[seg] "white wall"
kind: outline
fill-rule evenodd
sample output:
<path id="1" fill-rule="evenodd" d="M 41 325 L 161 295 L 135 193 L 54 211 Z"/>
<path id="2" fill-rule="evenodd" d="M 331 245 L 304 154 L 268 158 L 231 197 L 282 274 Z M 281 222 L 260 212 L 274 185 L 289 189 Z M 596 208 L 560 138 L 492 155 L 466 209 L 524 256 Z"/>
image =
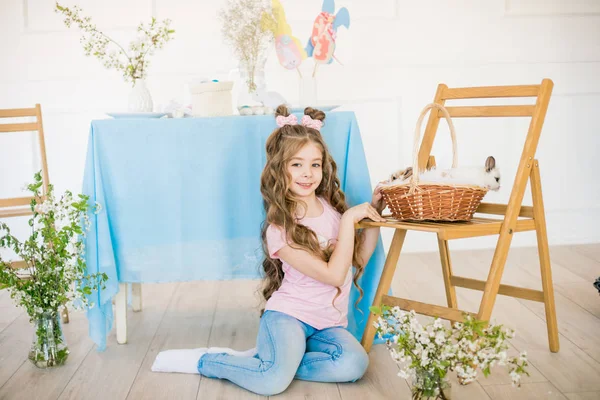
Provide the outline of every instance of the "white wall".
<path id="1" fill-rule="evenodd" d="M 350 8 L 351 28 L 339 30 L 337 56 L 345 65 L 327 65 L 318 70 L 320 102 L 341 105 L 357 114 L 373 183 L 385 178 L 392 169 L 410 164 L 414 125 L 421 108 L 433 99 L 437 84 L 444 81 L 449 87 L 514 84 L 536 84 L 546 77 L 553 79 L 555 86 L 538 150 L 551 244 L 600 242 L 600 189 L 598 182 L 597 150 L 600 146 L 597 115 L 600 104 L 600 0 L 470 0 L 432 1 L 384 0 L 375 2 L 339 0 L 336 5 Z M 27 107 L 42 103 L 50 174 L 57 189 L 80 190 L 90 119 L 105 118 L 105 111 L 124 110 L 129 90 L 117 71 L 105 70 L 97 59 L 84 57 L 77 30 L 64 28 L 60 16 L 53 12 L 54 0 L 0 0 L 0 108 Z M 80 4 L 101 30 L 127 42 L 140 20 L 171 18 L 177 37 L 153 57 L 147 84 L 157 105 L 184 98 L 186 82 L 203 77 L 225 79 L 230 69 L 237 67 L 222 42 L 216 14 L 225 1 L 173 0 L 77 0 L 64 5 Z M 487 120 L 456 120 L 461 165 L 482 163 L 487 155 L 494 155 L 502 171 L 505 186 L 500 193 L 490 193 L 485 201 L 507 201 L 528 124 L 526 120 L 495 119 Z M 17 151 L 7 149 L 18 142 L 13 135 L 0 137 L 0 196 L 16 194 L 7 187 L 20 188 L 38 164 L 29 154 L 34 142 L 21 141 Z M 306 41 L 308 29 L 321 6 L 320 0 L 294 1 L 282 0 L 295 35 Z M 278 91 L 293 102 L 298 98 L 297 72 L 280 68 L 273 53 L 267 64 L 268 89 Z M 440 165 L 450 165 L 450 143 L 444 126 L 433 149 Z M 407 250 L 437 250 L 434 236 L 410 234 L 405 245 Z M 452 248 L 488 247 L 495 245 L 495 237 L 454 241 Z M 517 234 L 513 243 L 518 246 L 535 244 L 534 233 Z M 25 167 L 25 174 L 16 175 L 16 165 Z M 388 245 L 391 232 L 384 231 L 384 241 Z"/>

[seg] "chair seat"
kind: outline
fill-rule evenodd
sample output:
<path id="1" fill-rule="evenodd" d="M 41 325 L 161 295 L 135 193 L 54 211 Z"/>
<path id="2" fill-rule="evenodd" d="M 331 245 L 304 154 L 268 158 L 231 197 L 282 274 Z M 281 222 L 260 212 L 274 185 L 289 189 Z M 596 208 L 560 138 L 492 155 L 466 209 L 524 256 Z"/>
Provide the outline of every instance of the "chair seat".
<path id="1" fill-rule="evenodd" d="M 503 223 L 503 219 L 478 217 L 473 217 L 471 221 L 465 222 L 419 221 L 400 221 L 395 219 L 391 216 L 384 216 L 387 222 L 375 222 L 368 219 L 363 220 L 356 224 L 356 228 L 375 227 L 386 227 L 398 229 L 431 232 L 437 233 L 440 238 L 446 240 L 481 236 L 499 234 Z M 515 230 L 518 232 L 535 230 L 534 220 L 530 218 L 517 219 Z"/>
<path id="2" fill-rule="evenodd" d="M 12 217 L 23 216 L 32 215 L 33 213 L 29 205 L 25 206 L 19 207 L 14 207 L 10 208 L 0 209 L 0 218 L 7 218 Z"/>

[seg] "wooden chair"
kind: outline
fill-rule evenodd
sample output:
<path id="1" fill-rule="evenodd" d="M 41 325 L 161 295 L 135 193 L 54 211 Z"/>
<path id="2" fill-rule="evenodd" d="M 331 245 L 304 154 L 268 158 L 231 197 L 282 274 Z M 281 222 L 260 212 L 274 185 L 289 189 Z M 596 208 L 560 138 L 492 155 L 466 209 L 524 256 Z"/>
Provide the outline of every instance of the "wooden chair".
<path id="1" fill-rule="evenodd" d="M 0 119 L 9 118 L 36 117 L 36 122 L 26 122 L 0 123 L 0 133 L 5 132 L 29 132 L 34 131 L 38 133 L 38 139 L 41 162 L 41 172 L 43 184 L 42 189 L 42 194 L 45 195 L 48 190 L 49 179 L 42 119 L 41 107 L 40 104 L 36 104 L 35 108 L 11 109 L 6 109 L 0 110 Z M 30 204 L 33 197 L 28 197 L 6 198 L 0 200 L 0 218 L 7 218 L 32 215 Z M 24 269 L 28 267 L 25 261 L 17 261 L 10 264 L 13 269 Z M 63 307 L 61 314 L 64 323 L 69 323 L 69 318 L 67 307 Z M 27 280 L 27 275 L 22 278 Z"/>
<path id="2" fill-rule="evenodd" d="M 438 317 L 452 321 L 463 321 L 463 311 L 458 309 L 455 287 L 460 287 L 483 291 L 478 314 L 468 313 L 482 320 L 489 321 L 497 294 L 541 302 L 545 305 L 549 347 L 552 352 L 559 352 L 559 341 L 554 296 L 539 168 L 535 154 L 554 83 L 549 79 L 545 79 L 538 85 L 459 88 L 449 88 L 444 84 L 439 85 L 433 102 L 444 105 L 446 100 L 484 98 L 536 97 L 535 105 L 472 106 L 446 107 L 452 117 L 531 117 L 530 123 L 508 204 L 481 203 L 476 213 L 505 216 L 501 219 L 474 217 L 472 221 L 459 223 L 429 222 L 401 222 L 388 217 L 386 222 L 361 221 L 355 227 L 360 228 L 379 226 L 396 229 L 394 234 L 374 300 L 373 305 L 399 306 L 402 310 L 413 310 L 420 314 Z M 387 295 L 391 283 L 406 234 L 410 230 L 430 232 L 437 234 L 448 308 Z M 514 233 L 536 230 L 541 273 L 541 291 L 500 284 L 501 279 Z M 454 275 L 452 270 L 448 241 L 454 239 L 484 236 L 499 235 L 487 280 L 483 281 Z M 430 154 L 442 112 L 432 110 L 425 130 L 419 154 L 419 169 L 436 164 Z M 366 351 L 370 350 L 376 330 L 373 325 L 377 317 L 371 313 L 361 342 Z M 528 179 L 531 186 L 533 206 L 521 206 Z"/>

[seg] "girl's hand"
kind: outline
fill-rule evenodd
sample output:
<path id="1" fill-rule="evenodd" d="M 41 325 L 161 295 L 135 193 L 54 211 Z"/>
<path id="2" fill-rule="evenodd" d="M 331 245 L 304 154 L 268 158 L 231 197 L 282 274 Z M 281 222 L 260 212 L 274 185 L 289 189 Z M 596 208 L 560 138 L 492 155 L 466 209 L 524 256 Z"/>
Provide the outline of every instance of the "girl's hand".
<path id="1" fill-rule="evenodd" d="M 343 217 L 350 218 L 352 219 L 353 223 L 357 223 L 366 218 L 370 219 L 377 222 L 384 222 L 386 221 L 377 211 L 370 203 L 364 203 L 348 209 L 344 214 Z"/>
<path id="2" fill-rule="evenodd" d="M 371 204 L 376 210 L 380 215 L 384 209 L 386 206 L 385 202 L 381 193 L 381 188 L 380 184 L 384 182 L 386 181 L 384 181 L 379 184 L 378 184 L 373 192 Z"/>

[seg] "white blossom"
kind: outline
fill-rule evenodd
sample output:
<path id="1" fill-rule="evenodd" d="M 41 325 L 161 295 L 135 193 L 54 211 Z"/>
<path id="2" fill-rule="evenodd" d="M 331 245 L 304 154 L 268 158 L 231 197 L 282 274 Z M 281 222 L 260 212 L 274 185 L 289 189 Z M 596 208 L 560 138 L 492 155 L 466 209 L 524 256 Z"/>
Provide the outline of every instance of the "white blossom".
<path id="1" fill-rule="evenodd" d="M 93 55 L 99 59 L 105 68 L 114 69 L 120 71 L 127 82 L 133 82 L 146 77 L 149 63 L 149 58 L 156 49 L 160 49 L 171 39 L 174 32 L 170 27 L 171 22 L 168 18 L 158 23 L 154 16 L 149 24 L 140 24 L 137 28 L 137 38 L 130 43 L 127 50 L 122 46 L 104 33 L 98 30 L 89 17 L 82 17 L 80 14 L 82 10 L 79 6 L 65 7 L 57 3 L 54 11 L 63 15 L 65 26 L 70 27 L 74 24 L 82 31 L 83 35 L 80 40 L 86 56 Z"/>
<path id="2" fill-rule="evenodd" d="M 72 194 L 68 191 L 58 199 L 54 197 L 52 185 L 48 185 L 48 189 L 44 196 L 39 192 L 42 186 L 41 174 L 37 173 L 33 184 L 27 186 L 27 190 L 31 191 L 35 200 L 32 202 L 33 216 L 29 221 L 31 228 L 31 236 L 25 242 L 21 242 L 11 235 L 9 227 L 0 220 L 0 246 L 9 248 L 21 259 L 26 261 L 29 267 L 25 270 L 29 278 L 25 284 L 16 285 L 11 282 L 18 282 L 24 270 L 13 270 L 10 266 L 10 260 L 6 261 L 0 255 L 0 284 L 6 284 L 16 304 L 24 307 L 31 319 L 48 311 L 54 311 L 64 302 L 78 299 L 82 307 L 87 306 L 87 297 L 83 294 L 84 286 L 79 283 L 86 277 L 94 281 L 91 285 L 84 287 L 89 290 L 98 288 L 96 282 L 102 283 L 108 278 L 103 274 L 86 275 L 83 242 L 88 226 L 80 226 L 87 216 L 88 197 L 84 196 L 74 202 Z"/>
<path id="3" fill-rule="evenodd" d="M 527 353 L 528 352 L 524 351 L 520 353 L 519 357 L 519 361 L 527 361 Z"/>
<path id="4" fill-rule="evenodd" d="M 442 378 L 449 371 L 456 371 L 459 381 L 464 384 L 477 380 L 479 370 L 488 372 L 495 365 L 501 365 L 511 369 L 511 379 L 515 385 L 520 384 L 520 378 L 527 363 L 526 352 L 521 353 L 518 357 L 510 358 L 507 353 L 508 346 L 507 341 L 515 332 L 490 323 L 486 326 L 479 325 L 476 331 L 476 321 L 471 317 L 467 317 L 464 323 L 451 324 L 451 329 L 446 328 L 438 318 L 433 323 L 423 326 L 419 323 L 413 310 L 409 312 L 394 307 L 384 310 L 385 317 L 379 319 L 378 332 L 390 333 L 387 342 L 392 358 L 400 367 L 399 377 L 410 380 L 414 389 L 430 396 L 434 393 L 438 393 Z M 429 378 L 423 379 L 424 374 L 428 374 Z M 437 375 L 439 371 L 444 371 L 443 375 Z M 480 330 L 483 334 L 475 335 Z M 439 380 L 431 378 L 437 376 Z"/>
<path id="5" fill-rule="evenodd" d="M 407 370 L 402 369 L 398 372 L 398 376 L 404 379 L 407 379 L 411 376 L 405 371 Z"/>

